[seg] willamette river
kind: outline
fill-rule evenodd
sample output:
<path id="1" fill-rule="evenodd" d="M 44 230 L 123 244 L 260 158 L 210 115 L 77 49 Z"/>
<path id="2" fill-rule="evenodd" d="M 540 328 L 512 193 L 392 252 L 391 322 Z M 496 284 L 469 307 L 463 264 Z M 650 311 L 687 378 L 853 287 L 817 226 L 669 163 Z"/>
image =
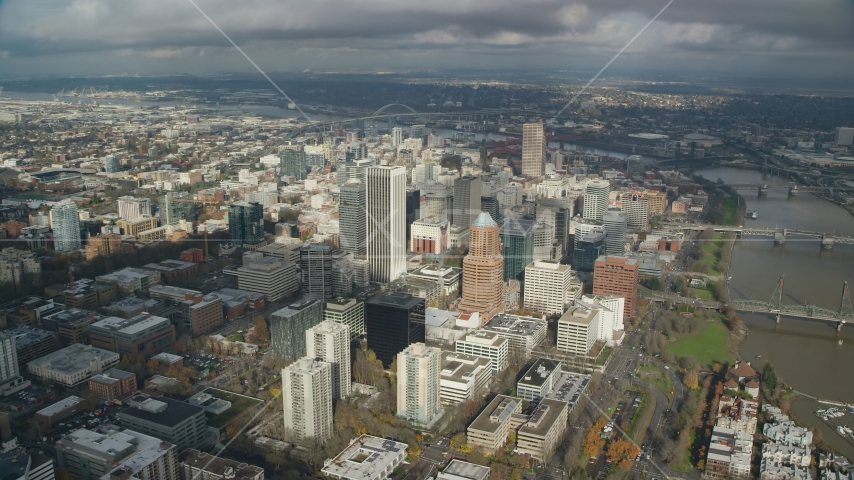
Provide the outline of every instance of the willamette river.
<path id="1" fill-rule="evenodd" d="M 760 357 L 771 362 L 782 379 L 797 390 L 821 398 L 854 403 L 854 325 L 846 325 L 839 333 L 831 323 L 783 316 L 779 326 L 770 315 L 740 314 L 751 332 L 740 346 L 740 356 L 749 361 Z M 771 237 L 746 237 L 735 245 L 730 269 L 732 298 L 749 298 L 769 301 L 781 275 L 785 275 L 784 303 L 806 303 L 834 310 L 839 308 L 843 282 L 847 280 L 854 285 L 854 245 L 837 245 L 831 250 L 822 250 L 817 239 L 789 237 L 783 246 L 775 246 Z M 772 190 L 767 197 L 760 198 L 756 193 L 742 192 L 749 209 L 757 211 L 758 220 L 744 220 L 748 224 L 854 235 L 854 217 L 841 207 L 806 193 L 790 199 L 786 190 Z M 793 408 L 802 422 L 821 431 L 823 439 L 849 458 L 854 458 L 854 447 L 821 422 L 812 412 L 822 406 L 812 400 L 802 399 L 794 402 Z M 697 171 L 710 180 L 722 179 L 727 183 L 772 183 L 773 178 L 756 171 L 728 168 L 716 168 Z M 850 415 L 850 424 L 854 427 L 854 415 Z"/>

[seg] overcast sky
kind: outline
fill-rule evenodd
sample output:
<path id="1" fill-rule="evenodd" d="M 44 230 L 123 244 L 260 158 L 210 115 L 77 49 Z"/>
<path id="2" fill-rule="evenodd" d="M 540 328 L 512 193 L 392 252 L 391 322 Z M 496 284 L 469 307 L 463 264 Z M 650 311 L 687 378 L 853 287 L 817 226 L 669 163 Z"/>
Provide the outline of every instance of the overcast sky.
<path id="1" fill-rule="evenodd" d="M 517 70 L 531 68 L 598 70 L 665 4 L 667 0 L 387 0 L 196 0 L 199 6 L 266 71 L 334 71 L 400 71 L 468 67 Z M 151 74 L 251 71 L 252 67 L 187 0 L 0 0 L 0 79 L 24 75 Z M 699 73 L 755 76 L 835 78 L 854 73 L 854 0 L 676 0 L 612 67 L 615 73 Z"/>

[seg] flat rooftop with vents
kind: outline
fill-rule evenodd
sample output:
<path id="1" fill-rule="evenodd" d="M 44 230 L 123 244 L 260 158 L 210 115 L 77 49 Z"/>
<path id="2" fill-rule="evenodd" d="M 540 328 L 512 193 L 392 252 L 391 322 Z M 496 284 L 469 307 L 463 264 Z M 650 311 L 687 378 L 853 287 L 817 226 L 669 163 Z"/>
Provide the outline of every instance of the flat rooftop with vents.
<path id="1" fill-rule="evenodd" d="M 359 480 L 382 480 L 389 476 L 394 470 L 398 466 L 403 462 L 407 455 L 407 444 L 368 435 L 362 435 L 354 440 L 340 453 L 334 458 L 326 461 L 322 471 L 326 475 L 334 479 Z"/>

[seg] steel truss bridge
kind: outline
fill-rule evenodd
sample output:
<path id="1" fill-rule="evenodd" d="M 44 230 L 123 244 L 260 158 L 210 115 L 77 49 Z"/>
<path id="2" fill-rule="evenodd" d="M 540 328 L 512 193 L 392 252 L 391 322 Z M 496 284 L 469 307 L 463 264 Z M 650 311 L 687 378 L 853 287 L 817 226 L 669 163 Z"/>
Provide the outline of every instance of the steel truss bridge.
<path id="1" fill-rule="evenodd" d="M 829 250 L 835 244 L 847 244 L 854 245 L 854 237 L 837 235 L 832 233 L 780 228 L 738 227 L 714 225 L 680 225 L 669 225 L 664 228 L 666 230 L 687 230 L 700 231 L 708 229 L 712 229 L 716 232 L 723 232 L 721 233 L 733 232 L 740 236 L 767 236 L 774 237 L 775 242 L 779 244 L 785 243 L 787 237 L 792 236 L 796 236 L 809 237 L 821 240 L 822 247 Z"/>
<path id="2" fill-rule="evenodd" d="M 841 330 L 842 326 L 849 322 L 854 323 L 854 314 L 848 284 L 844 281 L 839 310 L 832 310 L 808 304 L 798 305 L 791 305 L 782 303 L 785 274 L 779 280 L 776 288 L 769 301 L 764 301 L 748 299 L 742 300 L 731 300 L 727 305 L 737 311 L 756 313 L 766 313 L 776 315 L 776 320 L 778 324 L 782 316 L 798 317 L 836 323 L 837 330 Z"/>
<path id="3" fill-rule="evenodd" d="M 368 116 L 321 122 L 313 122 L 302 125 L 288 133 L 288 137 L 293 138 L 309 131 L 334 129 L 339 127 L 352 126 L 364 122 L 372 122 L 378 120 L 384 120 L 395 117 L 403 117 L 426 123 L 427 121 L 441 118 L 453 121 L 472 121 L 485 119 L 490 116 L 508 114 L 531 114 L 542 115 L 537 110 L 515 109 L 484 109 L 466 112 L 418 112 L 405 104 L 393 103 L 382 107 Z M 394 107 L 399 107 L 407 111 L 402 113 L 398 112 L 390 113 L 386 111 Z"/>
<path id="4" fill-rule="evenodd" d="M 832 191 L 834 187 L 812 186 L 802 186 L 795 184 L 727 184 L 727 186 L 737 190 L 754 190 L 763 195 L 768 193 L 768 190 L 775 189 L 783 189 L 788 190 L 790 195 L 795 196 L 800 192 L 813 193 L 822 193 Z"/>

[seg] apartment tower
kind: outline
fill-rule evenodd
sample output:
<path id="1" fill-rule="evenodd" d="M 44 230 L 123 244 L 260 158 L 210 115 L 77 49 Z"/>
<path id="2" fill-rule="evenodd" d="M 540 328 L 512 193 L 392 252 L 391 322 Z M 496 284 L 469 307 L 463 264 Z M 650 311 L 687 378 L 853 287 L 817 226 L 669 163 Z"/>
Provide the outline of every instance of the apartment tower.
<path id="1" fill-rule="evenodd" d="M 593 289 L 593 295 L 610 295 L 625 298 L 624 313 L 624 319 L 635 317 L 635 311 L 639 270 L 639 263 L 637 259 L 615 256 L 600 256 L 595 262 L 594 266 Z"/>
<path id="2" fill-rule="evenodd" d="M 320 359 L 332 365 L 332 399 L 339 399 L 349 396 L 351 389 L 351 369 L 350 340 L 349 329 L 347 325 L 326 320 L 306 330 L 306 357 Z"/>
<path id="3" fill-rule="evenodd" d="M 540 177 L 544 175 L 545 169 L 546 151 L 547 153 L 545 130 L 542 122 L 533 122 L 523 124 L 522 161 L 522 175 L 530 177 Z"/>

